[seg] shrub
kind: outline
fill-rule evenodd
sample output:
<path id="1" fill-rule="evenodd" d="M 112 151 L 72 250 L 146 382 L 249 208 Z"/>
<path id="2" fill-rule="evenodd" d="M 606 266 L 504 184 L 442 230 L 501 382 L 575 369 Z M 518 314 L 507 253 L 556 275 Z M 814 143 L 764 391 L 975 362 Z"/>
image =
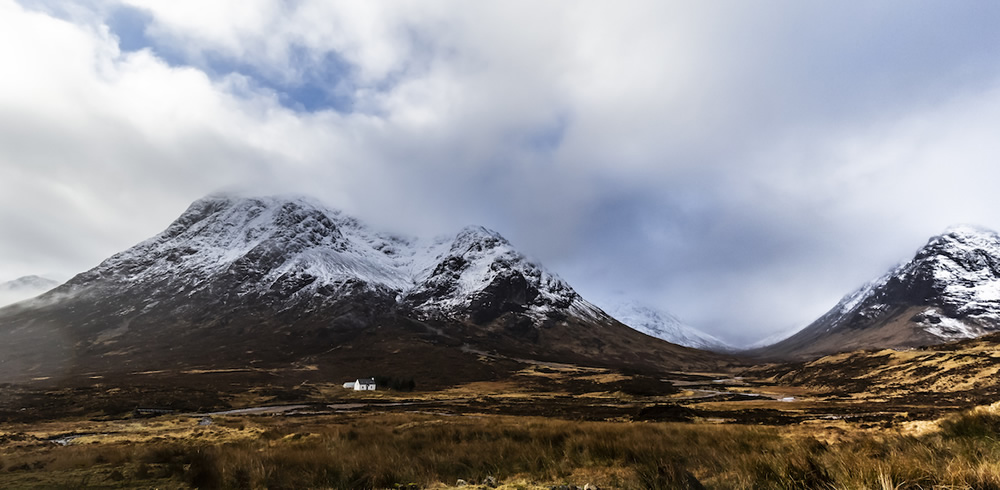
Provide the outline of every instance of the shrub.
<path id="1" fill-rule="evenodd" d="M 969 411 L 951 417 L 942 422 L 941 426 L 943 435 L 951 437 L 992 438 L 996 439 L 1000 433 L 1000 416 L 990 413 L 979 411 Z"/>

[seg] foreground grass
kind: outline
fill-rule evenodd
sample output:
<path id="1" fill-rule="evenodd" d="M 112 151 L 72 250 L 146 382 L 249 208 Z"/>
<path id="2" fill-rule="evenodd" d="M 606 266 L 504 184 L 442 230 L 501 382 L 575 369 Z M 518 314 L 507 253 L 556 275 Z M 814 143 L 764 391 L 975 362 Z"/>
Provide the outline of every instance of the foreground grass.
<path id="1" fill-rule="evenodd" d="M 855 433 L 833 444 L 820 441 L 802 429 L 708 424 L 580 422 L 535 418 L 488 416 L 445 417 L 421 414 L 342 415 L 315 417 L 218 417 L 211 426 L 197 426 L 197 419 L 177 418 L 148 422 L 146 427 L 92 427 L 109 432 L 80 437 L 68 446 L 58 446 L 28 431 L 0 431 L 0 488 L 134 488 L 390 488 L 413 484 L 419 488 L 454 484 L 459 479 L 480 482 L 490 476 L 510 488 L 537 488 L 542 485 L 597 485 L 603 488 L 970 488 L 1000 488 L 1000 416 L 993 410 L 977 410 L 946 419 L 937 430 L 917 437 L 893 431 Z"/>

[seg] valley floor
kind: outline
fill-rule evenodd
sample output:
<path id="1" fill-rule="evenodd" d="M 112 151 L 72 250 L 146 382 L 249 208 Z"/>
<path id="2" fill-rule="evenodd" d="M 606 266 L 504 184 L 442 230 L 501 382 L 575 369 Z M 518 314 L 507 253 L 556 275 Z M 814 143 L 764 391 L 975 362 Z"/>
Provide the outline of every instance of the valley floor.
<path id="1" fill-rule="evenodd" d="M 967 402 L 920 404 L 919 400 L 833 395 L 827 390 L 775 385 L 764 379 L 742 378 L 726 374 L 677 374 L 660 379 L 576 366 L 549 364 L 531 366 L 504 381 L 474 383 L 429 392 L 352 392 L 335 383 L 285 388 L 266 386 L 218 394 L 225 404 L 202 410 L 174 409 L 167 393 L 159 393 L 160 406 L 122 412 L 97 411 L 109 390 L 127 398 L 128 389 L 97 387 L 72 392 L 89 413 L 75 414 L 51 405 L 44 408 L 64 415 L 38 418 L 37 406 L 15 405 L 70 397 L 62 390 L 35 393 L 9 386 L 3 388 L 4 422 L 0 424 L 0 488 L 450 488 L 464 483 L 471 488 L 638 488 L 991 488 L 1000 487 L 1000 413 L 995 406 L 974 407 Z M 193 397 L 211 406 L 212 397 L 204 390 Z"/>

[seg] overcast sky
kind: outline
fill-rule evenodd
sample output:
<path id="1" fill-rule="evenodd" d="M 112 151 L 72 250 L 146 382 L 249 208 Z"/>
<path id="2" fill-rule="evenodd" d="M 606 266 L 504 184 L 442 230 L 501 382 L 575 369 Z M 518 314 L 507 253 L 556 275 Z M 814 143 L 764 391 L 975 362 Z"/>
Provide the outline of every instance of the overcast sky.
<path id="1" fill-rule="evenodd" d="M 930 237 L 959 222 L 1000 229 L 1000 2 L 893 0 L 874 2 L 732 1 L 535 1 L 126 0 L 0 0 L 0 281 L 35 273 L 65 279 L 164 229 L 193 200 L 218 190 L 310 194 L 381 229 L 425 236 L 454 232 L 470 223 L 497 230 L 597 304 L 628 296 L 672 312 L 690 324 L 738 345 L 810 323 L 852 290 L 908 257 Z"/>

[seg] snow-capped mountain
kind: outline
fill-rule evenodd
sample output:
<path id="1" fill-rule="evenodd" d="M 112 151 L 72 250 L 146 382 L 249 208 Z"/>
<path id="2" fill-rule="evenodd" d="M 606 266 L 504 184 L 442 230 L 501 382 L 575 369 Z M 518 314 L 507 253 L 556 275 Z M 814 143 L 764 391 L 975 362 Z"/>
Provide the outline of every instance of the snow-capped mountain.
<path id="1" fill-rule="evenodd" d="M 497 233 L 482 227 L 477 226 L 464 228 L 445 249 L 440 245 L 441 241 L 417 255 L 433 258 L 433 267 L 418 268 L 413 287 L 404 292 L 405 301 L 412 303 L 421 312 L 432 314 L 446 314 L 471 308 L 478 321 L 490 320 L 509 310 L 528 312 L 537 317 L 544 317 L 546 313 L 571 307 L 596 314 L 596 308 L 583 300 L 568 284 L 539 266 L 530 262 L 513 248 L 509 242 Z"/>
<path id="2" fill-rule="evenodd" d="M 802 330 L 798 327 L 785 330 L 767 336 L 748 345 L 741 350 L 750 350 L 757 349 L 773 345 L 790 337 Z"/>
<path id="3" fill-rule="evenodd" d="M 47 291 L 61 284 L 57 281 L 34 275 L 21 277 L 10 281 L 0 283 L 0 307 L 34 297 Z"/>
<path id="4" fill-rule="evenodd" d="M 61 355 L 87 361 L 95 369 L 159 369 L 164 363 L 197 366 L 243 363 L 259 365 L 297 361 L 316 363 L 393 363 L 394 368 L 430 369 L 437 362 L 461 357 L 464 375 L 482 374 L 482 352 L 503 356 L 618 365 L 673 366 L 689 362 L 715 362 L 719 358 L 667 343 L 657 343 L 619 324 L 581 297 L 567 283 L 528 259 L 497 233 L 481 227 L 467 227 L 454 236 L 425 240 L 374 231 L 356 219 L 308 198 L 271 197 L 257 198 L 217 195 L 196 201 L 162 233 L 116 255 L 41 297 L 0 310 L 0 343 L 13 351 L 0 356 L 0 365 L 37 366 Z"/>
<path id="5" fill-rule="evenodd" d="M 108 278 L 189 297 L 208 292 L 236 301 L 254 299 L 296 305 L 301 302 L 314 303 L 318 297 L 335 298 L 350 293 L 392 298 L 396 303 L 427 315 L 450 316 L 475 315 L 478 320 L 492 320 L 505 311 L 525 311 L 542 320 L 552 309 L 565 309 L 573 305 L 582 310 L 594 309 L 562 280 L 529 261 L 497 233 L 478 226 L 464 228 L 456 236 L 425 240 L 375 232 L 358 221 L 308 198 L 234 198 L 230 196 L 213 196 L 197 201 L 163 233 L 108 259 L 94 269 L 69 281 L 73 287 L 103 283 Z"/>
<path id="6" fill-rule="evenodd" d="M 613 303 L 610 307 L 603 308 L 605 312 L 629 327 L 646 334 L 672 343 L 700 349 L 715 351 L 730 351 L 734 348 L 721 340 L 686 324 L 670 313 L 661 310 L 632 300 Z"/>
<path id="7" fill-rule="evenodd" d="M 809 326 L 785 340 L 760 350 L 764 353 L 800 357 L 863 348 L 895 348 L 921 346 L 974 337 L 1000 330 L 1000 235 L 990 230 L 968 226 L 948 228 L 944 234 L 934 237 L 910 260 L 844 297 L 834 308 Z"/>

